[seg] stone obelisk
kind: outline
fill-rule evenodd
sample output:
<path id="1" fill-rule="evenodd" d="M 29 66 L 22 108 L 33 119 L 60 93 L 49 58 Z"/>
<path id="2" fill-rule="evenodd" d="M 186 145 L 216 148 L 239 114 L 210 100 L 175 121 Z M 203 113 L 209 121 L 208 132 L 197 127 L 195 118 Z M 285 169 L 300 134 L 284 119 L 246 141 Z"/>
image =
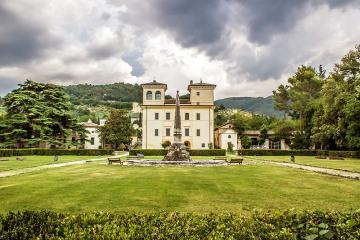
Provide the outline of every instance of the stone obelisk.
<path id="1" fill-rule="evenodd" d="M 177 91 L 176 98 L 176 104 L 175 115 L 174 132 L 174 143 L 179 143 L 183 142 L 181 140 L 182 136 L 181 129 L 181 121 L 180 108 L 179 91 Z"/>
<path id="2" fill-rule="evenodd" d="M 163 160 L 168 161 L 187 161 L 191 160 L 189 153 L 186 148 L 186 147 L 182 142 L 181 123 L 180 106 L 179 91 L 177 91 L 176 98 L 175 114 L 174 131 L 174 141 L 171 145 L 168 152 L 165 156 Z"/>

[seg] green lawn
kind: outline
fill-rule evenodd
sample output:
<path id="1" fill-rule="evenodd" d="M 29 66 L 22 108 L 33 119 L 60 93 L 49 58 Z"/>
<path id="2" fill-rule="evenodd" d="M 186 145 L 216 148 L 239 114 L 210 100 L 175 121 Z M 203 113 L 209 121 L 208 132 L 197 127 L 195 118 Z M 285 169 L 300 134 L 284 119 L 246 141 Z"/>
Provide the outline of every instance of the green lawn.
<path id="1" fill-rule="evenodd" d="M 360 181 L 346 179 L 299 170 L 267 165 L 254 165 L 218 167 L 145 167 L 106 165 L 105 161 L 41 171 L 0 179 L 0 212 L 14 211 L 24 209 L 47 209 L 67 212 L 100 211 L 152 211 L 160 210 L 203 213 L 224 211 L 239 212 L 247 212 L 254 208 L 271 210 L 295 208 L 302 209 L 320 209 L 347 210 L 360 208 Z"/>
<path id="2" fill-rule="evenodd" d="M 313 156 L 295 156 L 295 163 L 309 165 L 319 167 L 338 169 L 352 171 L 356 172 L 360 172 L 360 159 L 348 158 L 344 160 L 337 160 L 321 159 L 317 159 Z M 244 156 L 245 160 L 260 159 L 265 160 L 269 160 L 281 162 L 291 162 L 290 160 L 290 156 Z"/>
<path id="3" fill-rule="evenodd" d="M 13 170 L 18 169 L 32 167 L 50 164 L 68 162 L 80 160 L 84 160 L 98 158 L 103 158 L 107 156 L 76 156 L 66 155 L 64 156 L 59 156 L 58 162 L 54 162 L 54 157 L 52 156 L 19 156 L 26 159 L 22 161 L 16 160 L 16 157 L 1 157 L 4 158 L 9 159 L 9 161 L 0 161 L 0 172 L 3 171 Z"/>

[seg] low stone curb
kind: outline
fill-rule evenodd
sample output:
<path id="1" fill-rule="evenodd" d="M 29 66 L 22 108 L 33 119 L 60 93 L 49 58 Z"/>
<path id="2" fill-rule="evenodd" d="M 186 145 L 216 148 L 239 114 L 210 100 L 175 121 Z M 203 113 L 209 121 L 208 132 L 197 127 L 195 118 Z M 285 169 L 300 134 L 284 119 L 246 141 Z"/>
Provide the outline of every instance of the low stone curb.
<path id="1" fill-rule="evenodd" d="M 67 166 L 85 164 L 90 162 L 88 161 L 102 161 L 108 159 L 106 158 L 94 158 L 96 159 L 81 160 L 69 162 L 61 163 L 57 163 L 45 165 L 38 166 L 34 167 L 19 169 L 15 170 L 11 170 L 2 172 L 0 172 L 0 178 L 9 177 L 32 172 L 47 169 L 62 167 Z M 128 154 L 124 154 L 119 156 L 125 156 Z"/>
<path id="2" fill-rule="evenodd" d="M 318 167 L 293 163 L 289 163 L 279 162 L 269 160 L 253 159 L 259 161 L 260 161 L 264 163 L 281 166 L 298 169 L 310 171 L 318 173 L 346 178 L 357 180 L 360 180 L 360 173 L 339 170 L 327 168 Z"/>

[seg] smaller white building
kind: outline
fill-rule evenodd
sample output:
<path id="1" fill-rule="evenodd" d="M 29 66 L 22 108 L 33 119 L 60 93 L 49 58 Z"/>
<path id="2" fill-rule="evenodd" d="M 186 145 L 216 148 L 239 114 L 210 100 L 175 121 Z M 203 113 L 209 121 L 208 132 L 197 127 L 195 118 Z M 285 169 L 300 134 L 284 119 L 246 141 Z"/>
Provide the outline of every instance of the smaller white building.
<path id="1" fill-rule="evenodd" d="M 227 123 L 215 129 L 215 147 L 217 147 L 223 149 L 228 149 L 229 142 L 230 143 L 231 143 L 233 147 L 234 150 L 238 149 L 238 142 L 237 131 L 233 129 L 233 125 L 229 123 Z"/>
<path id="2" fill-rule="evenodd" d="M 101 126 L 105 124 L 105 120 L 100 120 L 100 125 L 93 123 L 89 118 L 89 121 L 84 123 L 82 123 L 83 127 L 88 131 L 88 133 L 86 137 L 86 140 L 84 144 L 84 149 L 100 149 L 102 146 L 102 142 L 101 144 L 98 128 Z"/>

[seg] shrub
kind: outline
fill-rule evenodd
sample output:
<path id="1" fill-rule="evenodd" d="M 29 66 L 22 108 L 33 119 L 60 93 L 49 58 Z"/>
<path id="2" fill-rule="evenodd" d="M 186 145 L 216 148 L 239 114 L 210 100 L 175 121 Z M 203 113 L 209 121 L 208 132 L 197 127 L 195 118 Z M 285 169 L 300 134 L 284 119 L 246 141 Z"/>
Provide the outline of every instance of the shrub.
<path id="1" fill-rule="evenodd" d="M 120 213 L 114 214 L 103 212 L 77 214 L 79 215 L 57 213 L 48 211 L 25 211 L 0 215 L 0 239 L 316 239 L 360 239 L 360 211 L 354 212 L 343 212 L 301 211 L 290 210 L 273 212 L 254 211 L 247 215 L 233 214 L 228 213 L 201 215 L 189 213 L 183 214 L 162 212 L 145 214 L 131 213 Z"/>
<path id="2" fill-rule="evenodd" d="M 233 144 L 230 142 L 228 142 L 227 146 L 228 144 L 227 149 L 227 151 L 232 152 L 233 150 Z"/>
<path id="3" fill-rule="evenodd" d="M 113 150 L 105 149 L 37 149 L 33 148 L 35 149 L 0 149 L 0 157 L 22 156 L 37 155 L 45 155 L 49 156 L 54 155 L 93 155 L 91 156 L 98 155 L 111 155 L 113 152 Z"/>
<path id="4" fill-rule="evenodd" d="M 237 151 L 239 155 L 258 156 L 288 156 L 292 155 L 299 156 L 337 156 L 353 158 L 359 158 L 360 156 L 360 151 L 338 151 L 316 150 L 288 150 L 268 149 L 242 149 Z"/>
<path id="5" fill-rule="evenodd" d="M 189 152 L 191 156 L 224 156 L 226 155 L 226 151 L 223 149 L 190 149 Z M 161 149 L 134 149 L 130 151 L 130 155 L 135 156 L 138 154 L 142 154 L 145 156 L 165 156 L 168 151 L 169 150 Z"/>
<path id="6" fill-rule="evenodd" d="M 164 149 L 169 148 L 167 147 L 171 146 L 171 142 L 167 140 L 165 141 L 161 144 Z"/>

